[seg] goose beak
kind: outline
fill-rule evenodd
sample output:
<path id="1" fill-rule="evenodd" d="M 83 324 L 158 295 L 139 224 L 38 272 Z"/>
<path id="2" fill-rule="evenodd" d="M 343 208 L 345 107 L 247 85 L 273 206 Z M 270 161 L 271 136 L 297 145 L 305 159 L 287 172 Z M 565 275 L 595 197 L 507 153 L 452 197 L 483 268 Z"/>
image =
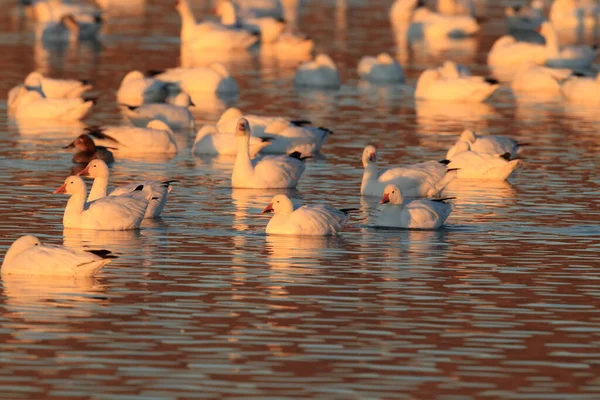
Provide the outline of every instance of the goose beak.
<path id="1" fill-rule="evenodd" d="M 68 145 L 63 148 L 65 149 L 70 149 L 75 147 L 75 143 L 74 141 L 72 142 Z"/>
<path id="2" fill-rule="evenodd" d="M 89 175 L 89 166 L 87 166 L 76 175 L 78 176 L 85 176 Z"/>
<path id="3" fill-rule="evenodd" d="M 273 205 L 274 204 L 270 203 L 262 210 L 261 214 L 266 214 L 264 213 L 272 212 L 273 210 Z"/>
<path id="4" fill-rule="evenodd" d="M 66 192 L 66 183 L 64 184 L 53 192 L 53 194 L 65 194 Z"/>
<path id="5" fill-rule="evenodd" d="M 384 204 L 389 203 L 390 199 L 389 201 L 389 195 L 388 193 L 384 193 L 382 199 L 380 200 L 380 204 Z"/>
<path id="6" fill-rule="evenodd" d="M 369 161 L 374 162 L 376 161 L 376 157 L 375 153 L 369 153 Z"/>

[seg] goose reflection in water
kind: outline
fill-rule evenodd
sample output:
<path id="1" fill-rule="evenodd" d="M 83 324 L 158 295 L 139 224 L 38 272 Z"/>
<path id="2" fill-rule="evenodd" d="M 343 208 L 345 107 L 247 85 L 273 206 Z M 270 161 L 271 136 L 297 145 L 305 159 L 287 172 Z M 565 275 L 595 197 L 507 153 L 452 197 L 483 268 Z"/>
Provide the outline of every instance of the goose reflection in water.
<path id="1" fill-rule="evenodd" d="M 490 105 L 482 103 L 459 103 L 447 102 L 425 101 L 420 100 L 415 102 L 418 126 L 425 132 L 438 134 L 445 132 L 453 132 L 462 131 L 467 126 L 475 130 L 483 128 L 490 124 L 490 120 L 500 119 L 501 115 Z"/>

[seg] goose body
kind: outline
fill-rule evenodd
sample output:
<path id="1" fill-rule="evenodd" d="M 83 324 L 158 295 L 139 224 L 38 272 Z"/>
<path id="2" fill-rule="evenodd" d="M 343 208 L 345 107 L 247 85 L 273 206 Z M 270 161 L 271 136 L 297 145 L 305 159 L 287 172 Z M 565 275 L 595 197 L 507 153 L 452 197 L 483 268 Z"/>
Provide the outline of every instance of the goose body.
<path id="1" fill-rule="evenodd" d="M 561 92 L 565 99 L 570 102 L 579 104 L 596 105 L 600 105 L 600 74 L 595 77 L 597 78 L 583 77 L 571 77 L 562 84 L 561 88 Z"/>
<path id="2" fill-rule="evenodd" d="M 96 275 L 102 267 L 111 262 L 111 258 L 117 258 L 110 255 L 110 251 L 105 250 L 95 251 L 88 251 L 76 250 L 62 246 L 52 245 L 43 245 L 37 237 L 28 235 L 19 238 L 11 245 L 6 254 L 1 269 L 1 275 L 28 276 L 61 276 L 88 277 Z"/>
<path id="3" fill-rule="evenodd" d="M 586 28 L 595 26 L 600 15 L 600 7 L 596 1 L 582 0 L 554 0 L 549 12 L 549 19 L 553 25 L 563 28 L 582 27 Z"/>
<path id="4" fill-rule="evenodd" d="M 82 81 L 73 79 L 56 79 L 45 77 L 40 72 L 32 72 L 24 79 L 24 84 L 28 90 L 36 90 L 42 93 L 47 98 L 52 99 L 77 98 L 81 97 L 83 93 L 93 88 L 93 86 L 86 81 Z"/>
<path id="5" fill-rule="evenodd" d="M 296 71 L 295 78 L 295 85 L 301 87 L 326 88 L 335 89 L 341 87 L 340 78 L 337 66 L 330 57 L 324 54 L 318 54 L 313 61 L 306 62 L 300 65 Z"/>
<path id="6" fill-rule="evenodd" d="M 123 113 L 129 121 L 131 121 L 135 126 L 144 127 L 153 120 L 158 120 L 163 122 L 173 130 L 182 130 L 193 129 L 195 124 L 195 120 L 189 108 L 191 101 L 189 96 L 185 93 L 180 93 L 174 100 L 172 104 L 163 104 L 159 103 L 149 104 L 144 104 L 140 106 L 126 106 L 121 109 Z"/>
<path id="7" fill-rule="evenodd" d="M 526 63 L 543 65 L 547 59 L 547 54 L 546 47 L 540 44 L 527 42 L 517 41 L 512 35 L 505 35 L 496 40 L 488 53 L 487 62 L 490 66 L 514 68 L 522 64 Z"/>
<path id="8" fill-rule="evenodd" d="M 266 230 L 267 234 L 295 235 L 304 236 L 325 236 L 336 235 L 343 227 L 347 223 L 349 216 L 347 212 L 327 205 L 305 205 L 295 210 L 292 202 L 285 194 L 275 195 L 270 204 L 263 209 L 262 213 L 273 212 L 273 216 L 267 225 Z"/>
<path id="9" fill-rule="evenodd" d="M 455 145 L 455 153 L 448 164 L 448 168 L 457 168 L 457 179 L 505 180 L 508 179 L 512 172 L 522 164 L 522 160 L 516 159 L 510 159 L 510 154 L 507 153 L 502 156 L 475 152 L 470 150 L 469 143 L 462 141 Z"/>
<path id="10" fill-rule="evenodd" d="M 211 125 L 204 125 L 197 133 L 192 149 L 195 154 L 210 155 L 219 155 L 236 156 L 238 147 L 235 134 L 233 133 L 218 132 L 215 126 Z M 270 141 L 255 137 L 250 137 L 249 142 L 249 148 L 250 158 L 255 158 L 261 150 L 270 145 Z"/>
<path id="11" fill-rule="evenodd" d="M 111 189 L 108 188 L 109 172 L 108 166 L 101 160 L 93 160 L 78 175 L 88 176 L 94 179 L 87 201 L 89 203 L 107 196 L 115 196 L 128 195 L 133 193 L 141 186 L 150 188 L 152 198 L 144 214 L 144 218 L 157 218 L 161 213 L 168 199 L 168 195 L 172 188 L 169 181 L 147 180 L 119 186 Z"/>
<path id="12" fill-rule="evenodd" d="M 380 196 L 383 191 L 388 184 L 394 184 L 401 188 L 404 194 L 409 197 L 432 197 L 438 195 L 445 186 L 456 177 L 456 171 L 449 171 L 445 163 L 434 161 L 430 161 L 403 167 L 398 167 L 379 170 L 376 163 L 377 159 L 377 153 L 374 146 L 367 146 L 363 152 L 362 159 L 364 170 L 361 185 L 361 195 L 366 196 Z"/>
<path id="13" fill-rule="evenodd" d="M 572 75 L 573 71 L 569 69 L 555 69 L 537 65 L 529 65 L 519 69 L 511 83 L 511 88 L 516 92 L 525 94 L 536 93 L 542 93 L 548 95 L 560 95 L 561 89 L 561 83 L 567 79 Z"/>
<path id="14" fill-rule="evenodd" d="M 154 120 L 149 122 L 146 128 L 126 126 L 116 126 L 94 127 L 87 129 L 88 134 L 94 137 L 94 142 L 99 145 L 109 147 L 119 154 L 175 154 L 178 150 L 175 138 L 170 128 L 163 121 Z"/>
<path id="15" fill-rule="evenodd" d="M 404 74 L 399 62 L 386 53 L 382 53 L 376 57 L 366 56 L 361 59 L 358 64 L 358 73 L 361 79 L 377 83 L 404 83 Z"/>
<path id="16" fill-rule="evenodd" d="M 461 142 L 465 142 L 469 144 L 469 149 L 477 153 L 499 156 L 508 153 L 510 154 L 511 158 L 516 158 L 520 148 L 520 144 L 515 140 L 504 136 L 490 135 L 479 135 L 471 129 L 465 129 L 453 147 L 446 153 L 446 158 L 451 161 L 455 154 L 461 151 L 464 151 L 464 145 L 461 145 Z"/>
<path id="17" fill-rule="evenodd" d="M 18 106 L 15 111 L 15 117 L 18 119 L 41 119 L 50 120 L 73 121 L 80 120 L 86 117 L 94 103 L 91 101 L 85 101 L 79 98 L 59 99 L 52 99 L 44 98 L 38 91 L 26 91 L 18 102 Z"/>
<path id="18" fill-rule="evenodd" d="M 86 186 L 83 180 L 77 176 L 69 176 L 61 187 L 53 193 L 57 194 L 64 193 L 71 195 L 64 212 L 63 221 L 63 227 L 70 228 L 101 230 L 124 230 L 139 229 L 152 196 L 151 189 L 145 187 L 130 194 L 104 197 L 86 204 Z"/>
<path id="19" fill-rule="evenodd" d="M 307 36 L 302 34 L 287 32 L 283 32 L 271 45 L 271 47 L 274 51 L 276 56 L 283 59 L 287 58 L 294 59 L 302 58 L 310 56 L 314 49 L 314 41 Z"/>
<path id="20" fill-rule="evenodd" d="M 306 167 L 304 159 L 297 152 L 289 155 L 265 157 L 259 160 L 250 158 L 249 148 L 250 132 L 249 122 L 244 118 L 240 118 L 236 131 L 237 153 L 232 175 L 232 187 L 237 188 L 292 188 L 296 186 Z"/>
<path id="21" fill-rule="evenodd" d="M 445 77 L 436 69 L 428 69 L 423 72 L 418 79 L 415 94 L 416 98 L 422 100 L 447 101 L 464 102 L 483 102 L 489 98 L 498 87 L 498 82 L 483 77 L 473 76 Z"/>
<path id="22" fill-rule="evenodd" d="M 154 77 L 158 80 L 175 84 L 183 91 L 190 94 L 201 93 L 235 94 L 240 90 L 236 81 L 230 74 L 228 70 L 220 63 L 213 63 L 206 67 L 184 68 L 172 68 Z"/>
<path id="23" fill-rule="evenodd" d="M 390 184 L 385 187 L 381 201 L 384 205 L 378 215 L 376 222 L 376 226 L 380 227 L 410 229 L 437 229 L 441 227 L 452 212 L 453 206 L 451 203 L 446 203 L 447 199 L 421 199 L 405 202 L 402 192 L 396 185 Z"/>
<path id="24" fill-rule="evenodd" d="M 139 106 L 148 103 L 163 103 L 166 99 L 168 95 L 168 83 L 152 78 L 145 77 L 140 71 L 131 71 L 123 79 L 117 93 L 117 102 L 122 105 L 133 106 Z"/>
<path id="25" fill-rule="evenodd" d="M 284 20 L 280 18 L 274 18 L 270 16 L 256 17 L 258 16 L 243 18 L 235 4 L 230 0 L 220 0 L 217 4 L 215 12 L 221 19 L 221 23 L 225 26 L 233 28 L 240 28 L 254 34 L 259 34 L 262 43 L 271 43 L 275 42 L 285 29 L 286 25 Z"/>

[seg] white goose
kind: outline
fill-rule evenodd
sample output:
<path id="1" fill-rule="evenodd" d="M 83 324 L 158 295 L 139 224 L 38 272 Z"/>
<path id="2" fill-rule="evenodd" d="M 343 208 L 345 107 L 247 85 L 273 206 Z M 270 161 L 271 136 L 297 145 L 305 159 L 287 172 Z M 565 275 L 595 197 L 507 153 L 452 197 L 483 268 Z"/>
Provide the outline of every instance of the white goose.
<path id="1" fill-rule="evenodd" d="M 239 87 L 236 81 L 230 74 L 228 70 L 221 63 L 213 63 L 205 67 L 185 68 L 173 68 L 155 76 L 155 79 L 177 85 L 180 89 L 189 94 L 202 93 L 235 94 L 239 92 Z"/>
<path id="2" fill-rule="evenodd" d="M 340 77 L 338 69 L 333 60 L 328 55 L 322 54 L 318 54 L 313 61 L 309 61 L 301 64 L 296 71 L 295 78 L 295 85 L 299 87 L 328 88 L 335 89 L 340 88 Z"/>
<path id="3" fill-rule="evenodd" d="M 377 57 L 367 56 L 361 58 L 358 64 L 358 73 L 361 79 L 377 83 L 403 83 L 405 78 L 402 68 L 397 60 L 393 58 L 387 53 L 380 53 Z"/>
<path id="4" fill-rule="evenodd" d="M 29 90 L 35 90 L 41 92 L 47 98 L 53 99 L 54 98 L 77 98 L 81 97 L 83 93 L 94 88 L 87 80 L 63 79 L 57 79 L 45 77 L 40 72 L 32 72 L 25 78 L 24 83 L 25 87 Z"/>
<path id="5" fill-rule="evenodd" d="M 533 64 L 523 66 L 515 75 L 511 83 L 511 87 L 514 92 L 524 95 L 532 94 L 538 99 L 540 95 L 553 96 L 558 96 L 561 92 L 561 83 L 573 75 L 572 69 L 558 69 L 550 68 Z"/>
<path id="6" fill-rule="evenodd" d="M 307 59 L 311 56 L 314 49 L 314 41 L 305 34 L 288 32 L 283 32 L 277 39 L 277 40 L 270 44 L 275 53 L 276 56 L 281 59 Z"/>
<path id="7" fill-rule="evenodd" d="M 187 0 L 177 0 L 176 8 L 180 15 L 182 22 L 181 35 L 181 39 L 184 44 L 196 50 L 217 50 L 226 51 L 243 49 L 247 49 L 259 41 L 259 36 L 240 29 L 234 29 L 217 22 L 205 21 L 197 23 Z"/>
<path id="8" fill-rule="evenodd" d="M 161 213 L 168 199 L 168 195 L 172 189 L 171 183 L 176 181 L 165 181 L 149 180 L 137 182 L 113 188 L 109 191 L 108 186 L 109 175 L 110 175 L 109 169 L 105 162 L 101 160 L 92 160 L 82 171 L 78 173 L 78 176 L 88 176 L 94 179 L 87 201 L 89 203 L 95 200 L 108 196 L 119 196 L 125 194 L 133 193 L 140 185 L 151 188 L 152 198 L 145 213 L 144 218 L 157 218 Z"/>
<path id="9" fill-rule="evenodd" d="M 52 99 L 44 98 L 38 91 L 30 91 L 24 92 L 20 90 L 16 100 L 13 98 L 13 107 L 16 119 L 40 119 L 49 120 L 72 121 L 80 120 L 86 117 L 94 103 L 93 101 L 85 101 L 80 98 L 62 99 Z"/>
<path id="10" fill-rule="evenodd" d="M 441 162 L 435 161 L 430 161 L 403 167 L 397 167 L 379 170 L 377 166 L 377 152 L 375 146 L 369 145 L 363 151 L 362 159 L 364 170 L 361 185 L 361 195 L 366 196 L 380 196 L 386 186 L 391 183 L 395 184 L 401 188 L 406 196 L 413 197 L 432 197 L 437 195 L 443 190 L 446 185 L 456 177 L 456 172 L 447 168 L 447 159 Z"/>
<path id="11" fill-rule="evenodd" d="M 8 93 L 7 99 L 7 103 L 8 111 L 11 115 L 15 114 L 20 105 L 22 100 L 29 91 L 23 84 L 18 84 L 18 85 L 10 89 Z"/>
<path id="12" fill-rule="evenodd" d="M 93 137 L 96 145 L 108 147 L 118 154 L 126 154 L 130 155 L 139 154 L 175 154 L 178 150 L 175 137 L 172 131 L 164 122 L 157 120 L 150 121 L 146 128 L 126 126 L 115 126 L 93 127 L 87 128 L 86 132 Z"/>
<path id="13" fill-rule="evenodd" d="M 449 60 L 443 62 L 442 66 L 438 67 L 437 69 L 443 79 L 455 79 L 469 77 L 472 75 L 468 67 Z"/>
<path id="14" fill-rule="evenodd" d="M 169 94 L 168 89 L 168 83 L 152 78 L 145 77 L 141 72 L 136 70 L 128 73 L 123 79 L 117 93 L 117 102 L 122 105 L 133 106 L 139 106 L 148 103 L 163 103 Z"/>
<path id="15" fill-rule="evenodd" d="M 10 246 L 5 256 L 1 269 L 1 275 L 26 276 L 61 276 L 90 277 L 96 275 L 102 267 L 111 262 L 116 257 L 107 250 L 76 250 L 62 246 L 52 245 L 43 245 L 37 237 L 31 235 L 27 235 L 19 238 Z"/>
<path id="16" fill-rule="evenodd" d="M 260 160 L 250 159 L 249 147 L 249 143 L 251 135 L 248 121 L 244 118 L 240 118 L 236 131 L 237 149 L 237 153 L 232 175 L 232 187 L 237 188 L 292 188 L 296 186 L 300 178 L 306 167 L 305 157 L 301 157 L 301 153 L 293 153 L 289 155 L 281 156 L 274 156 L 266 157 Z"/>
<path id="17" fill-rule="evenodd" d="M 588 28 L 595 26 L 600 15 L 600 8 L 596 1 L 580 0 L 554 0 L 549 12 L 549 19 L 555 26 L 567 28 L 578 27 Z"/>
<path id="18" fill-rule="evenodd" d="M 214 125 L 204 125 L 197 133 L 192 149 L 195 154 L 202 155 L 217 155 L 236 156 L 238 147 L 236 137 L 234 133 L 218 132 Z M 261 150 L 270 145 L 269 139 L 263 139 L 251 136 L 249 142 L 249 148 L 250 158 L 255 158 Z"/>
<path id="19" fill-rule="evenodd" d="M 163 122 L 173 130 L 183 130 L 194 129 L 195 124 L 195 120 L 188 106 L 194 106 L 188 94 L 182 92 L 175 97 L 170 104 L 146 104 L 139 106 L 124 106 L 121 109 L 126 118 L 136 126 L 141 127 L 145 127 L 153 120 L 158 120 Z"/>
<path id="20" fill-rule="evenodd" d="M 499 86 L 497 81 L 493 79 L 475 76 L 464 76 L 452 78 L 443 76 L 438 69 L 428 69 L 423 71 L 418 80 L 415 92 L 415 98 L 422 100 L 447 101 L 460 102 L 483 102 L 491 96 Z"/>
<path id="21" fill-rule="evenodd" d="M 521 146 L 526 145 L 508 137 L 493 135 L 479 135 L 474 131 L 470 129 L 465 129 L 453 147 L 446 153 L 446 159 L 451 160 L 457 152 L 464 151 L 464 145 L 460 142 L 465 142 L 469 144 L 470 151 L 471 150 L 478 153 L 499 156 L 507 153 L 510 154 L 510 158 L 516 158 Z"/>
<path id="22" fill-rule="evenodd" d="M 216 14 L 221 18 L 221 23 L 226 26 L 234 28 L 239 28 L 254 34 L 259 34 L 262 43 L 274 43 L 284 31 L 286 27 L 285 20 L 278 18 L 274 18 L 270 16 L 247 18 L 241 18 L 238 10 L 234 3 L 230 0 L 220 0 L 215 9 Z"/>
<path id="23" fill-rule="evenodd" d="M 295 210 L 292 202 L 286 194 L 280 194 L 273 197 L 272 201 L 262 210 L 262 214 L 269 212 L 273 212 L 273 216 L 267 225 L 266 230 L 266 234 L 298 235 L 307 236 L 325 236 L 336 235 L 343 227 L 347 222 L 349 218 L 348 212 L 353 209 L 337 209 L 328 205 L 305 205 Z"/>
<path id="24" fill-rule="evenodd" d="M 546 19 L 543 13 L 543 6 L 544 8 L 543 0 L 533 0 L 529 6 L 518 5 L 505 8 L 505 20 L 509 30 L 518 31 L 535 31 L 539 29 L 541 25 Z"/>
<path id="25" fill-rule="evenodd" d="M 408 37 L 413 38 L 419 38 L 424 37 L 428 39 L 433 39 L 443 37 L 464 37 L 473 35 L 479 31 L 479 25 L 473 16 L 466 15 L 444 15 L 431 11 L 425 7 L 424 1 L 420 0 L 396 0 L 393 4 L 390 10 L 390 18 L 393 25 L 399 28 L 408 28 Z"/>
<path id="26" fill-rule="evenodd" d="M 585 77 L 571 77 L 562 84 L 561 88 L 561 92 L 565 99 L 573 103 L 589 105 L 600 105 L 600 73 L 595 78 Z"/>
<path id="27" fill-rule="evenodd" d="M 72 228 L 102 230 L 130 230 L 139 228 L 152 197 L 151 189 L 140 185 L 139 189 L 130 194 L 104 197 L 89 203 L 85 199 L 87 190 L 85 182 L 79 176 L 69 176 L 61 187 L 54 191 L 54 194 L 67 194 L 71 195 L 64 212 L 63 223 L 64 228 Z"/>
<path id="28" fill-rule="evenodd" d="M 460 141 L 454 146 L 455 153 L 449 163 L 448 168 L 457 169 L 457 179 L 507 180 L 512 172 L 522 164 L 522 160 L 518 159 L 511 159 L 510 153 L 506 153 L 502 155 L 494 155 L 475 152 L 470 150 L 470 146 L 468 142 Z"/>
<path id="29" fill-rule="evenodd" d="M 590 66 L 598 54 L 598 50 L 587 45 L 576 45 L 560 47 L 558 35 L 551 22 L 544 22 L 541 26 L 541 33 L 546 42 L 546 48 L 547 54 L 546 65 L 557 68 L 585 68 Z"/>
<path id="30" fill-rule="evenodd" d="M 437 229 L 441 227 L 453 210 L 453 204 L 446 202 L 454 198 L 434 199 L 423 199 L 413 200 L 405 203 L 403 194 L 400 188 L 394 184 L 390 184 L 385 187 L 380 203 L 385 204 L 377 216 L 376 226 L 381 227 L 411 229 Z"/>

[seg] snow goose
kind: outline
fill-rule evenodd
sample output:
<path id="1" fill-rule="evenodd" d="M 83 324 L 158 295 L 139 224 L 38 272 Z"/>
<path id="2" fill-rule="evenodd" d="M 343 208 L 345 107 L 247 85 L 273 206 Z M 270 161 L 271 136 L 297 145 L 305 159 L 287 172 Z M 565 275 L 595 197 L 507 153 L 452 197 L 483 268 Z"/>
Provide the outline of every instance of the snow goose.
<path id="1" fill-rule="evenodd" d="M 326 88 L 336 89 L 340 87 L 340 78 L 337 66 L 329 56 L 324 54 L 318 54 L 314 60 L 303 63 L 298 68 L 295 75 L 295 85 L 301 87 Z"/>
<path id="2" fill-rule="evenodd" d="M 52 99 L 44 98 L 38 91 L 26 91 L 18 101 L 18 106 L 15 111 L 15 117 L 18 119 L 38 119 L 51 120 L 72 121 L 84 119 L 95 102 L 92 101 L 85 101 L 80 98 L 62 99 Z"/>
<path id="3" fill-rule="evenodd" d="M 555 96 L 560 95 L 561 82 L 570 77 L 574 72 L 569 69 L 555 69 L 533 64 L 529 64 L 523 66 L 515 75 L 511 83 L 511 87 L 514 92 L 525 95 L 532 94 L 539 98 L 540 95 Z"/>
<path id="4" fill-rule="evenodd" d="M 100 145 L 109 147 L 118 154 L 147 154 L 152 153 L 173 154 L 177 153 L 178 149 L 174 135 L 172 131 L 164 122 L 157 120 L 152 120 L 145 128 L 126 126 L 115 126 L 91 127 L 86 129 L 87 133 L 95 139 L 95 143 Z"/>
<path id="5" fill-rule="evenodd" d="M 248 121 L 244 118 L 240 118 L 236 129 L 237 153 L 232 175 L 232 186 L 235 188 L 292 188 L 296 186 L 300 178 L 306 167 L 305 157 L 301 157 L 301 153 L 293 153 L 289 155 L 279 156 L 269 156 L 259 160 L 256 159 L 252 160 L 249 151 L 249 143 L 251 135 Z"/>
<path id="6" fill-rule="evenodd" d="M 437 0 L 437 9 L 440 14 L 447 15 L 467 15 L 475 18 L 476 14 L 475 4 L 474 4 L 473 0 Z"/>
<path id="7" fill-rule="evenodd" d="M 396 0 L 393 4 L 390 11 L 390 18 L 393 25 L 399 28 L 408 28 L 408 37 L 413 38 L 423 38 L 431 39 L 443 37 L 464 37 L 473 35 L 479 31 L 479 25 L 475 19 L 468 15 L 443 15 L 432 11 L 426 8 L 422 0 Z"/>
<path id="8" fill-rule="evenodd" d="M 468 67 L 456 63 L 453 61 L 445 60 L 441 67 L 438 67 L 438 70 L 442 78 L 449 79 L 457 79 L 463 77 L 467 77 L 471 76 L 471 72 Z"/>
<path id="9" fill-rule="evenodd" d="M 64 212 L 63 223 L 64 228 L 72 228 L 102 230 L 123 230 L 138 229 L 143 219 L 147 208 L 152 197 L 151 189 L 141 185 L 133 193 L 116 196 L 104 197 L 89 203 L 85 200 L 87 190 L 85 182 L 79 176 L 69 176 L 61 187 L 54 191 L 54 194 L 66 194 L 71 195 Z"/>
<path id="10" fill-rule="evenodd" d="M 197 133 L 192 149 L 195 154 L 202 155 L 217 155 L 236 156 L 238 147 L 236 137 L 234 132 L 218 132 L 214 125 L 204 125 Z M 261 150 L 270 145 L 270 140 L 254 137 L 250 137 L 249 142 L 249 148 L 250 158 L 255 158 Z"/>
<path id="11" fill-rule="evenodd" d="M 78 176 L 88 176 L 94 179 L 87 201 L 89 203 L 95 200 L 108 196 L 119 196 L 125 194 L 133 193 L 140 185 L 151 189 L 152 198 L 145 212 L 144 218 L 157 218 L 161 213 L 168 199 L 168 195 L 172 189 L 171 183 L 176 181 L 169 181 L 147 180 L 117 187 L 110 190 L 108 189 L 109 169 L 106 163 L 101 160 L 92 160 L 82 171 L 78 173 Z"/>
<path id="12" fill-rule="evenodd" d="M 547 61 L 547 55 L 546 46 L 536 43 L 519 41 L 510 35 L 506 35 L 497 39 L 492 46 L 488 54 L 487 61 L 488 65 L 492 67 L 517 68 L 521 65 L 527 63 L 532 63 L 542 65 Z"/>
<path id="13" fill-rule="evenodd" d="M 386 185 L 393 183 L 402 188 L 405 195 L 411 197 L 432 197 L 438 195 L 441 190 L 451 181 L 456 177 L 456 172 L 447 168 L 448 160 L 439 161 L 430 161 L 403 167 L 397 167 L 379 170 L 377 166 L 377 152 L 375 146 L 369 145 L 363 150 L 362 160 L 364 168 L 360 191 L 362 196 L 380 196 Z"/>
<path id="14" fill-rule="evenodd" d="M 29 91 L 23 84 L 19 84 L 9 90 L 7 100 L 7 104 L 8 110 L 11 115 L 15 114 L 20 105 L 22 100 Z"/>
<path id="15" fill-rule="evenodd" d="M 547 54 L 546 65 L 557 68 L 584 68 L 589 67 L 596 57 L 598 53 L 597 48 L 593 48 L 587 45 L 576 45 L 560 47 L 558 35 L 551 22 L 544 22 L 541 26 L 541 33 L 546 42 L 546 50 Z"/>
<path id="16" fill-rule="evenodd" d="M 405 203 L 403 194 L 400 188 L 394 184 L 390 184 L 385 187 L 380 203 L 384 205 L 377 217 L 376 226 L 381 227 L 411 229 L 437 229 L 441 227 L 453 210 L 453 205 L 446 202 L 454 198 L 432 199 L 423 199 L 413 200 Z"/>
<path id="17" fill-rule="evenodd" d="M 139 106 L 146 103 L 163 103 L 166 99 L 168 95 L 168 83 L 152 78 L 145 77 L 144 74 L 136 70 L 128 73 L 123 79 L 117 93 L 117 102 L 122 105 L 133 106 Z"/>
<path id="18" fill-rule="evenodd" d="M 561 88 L 561 92 L 565 99 L 573 103 L 588 105 L 600 105 L 600 73 L 595 78 L 587 77 L 571 77 L 562 84 Z"/>
<path id="19" fill-rule="evenodd" d="M 576 0 L 554 0 L 549 12 L 549 19 L 555 26 L 567 28 L 572 27 L 581 27 L 586 28 L 595 26 L 600 15 L 600 8 L 596 1 Z"/>
<path id="20" fill-rule="evenodd" d="M 145 127 L 151 120 L 158 120 L 163 122 L 173 130 L 187 130 L 194 129 L 195 121 L 191 112 L 188 107 L 193 104 L 188 94 L 183 92 L 178 94 L 170 104 L 144 104 L 140 106 L 123 106 L 121 109 L 126 118 L 136 126 L 141 127 Z"/>
<path id="21" fill-rule="evenodd" d="M 296 235 L 311 236 L 325 236 L 336 235 L 343 227 L 347 223 L 349 216 L 348 212 L 353 209 L 337 209 L 328 205 L 305 205 L 295 210 L 292 202 L 286 194 L 280 194 L 273 197 L 272 201 L 262 210 L 262 213 L 273 212 L 273 216 L 267 225 L 266 230 L 266 234 Z"/>
<path id="22" fill-rule="evenodd" d="M 231 0 L 222 0 L 217 3 L 215 10 L 217 15 L 221 18 L 221 23 L 228 27 L 242 29 L 254 34 L 259 34 L 262 43 L 274 43 L 287 27 L 284 19 L 267 16 L 263 17 L 243 18 L 239 15 L 239 11 Z"/>
<path id="23" fill-rule="evenodd" d="M 358 64 L 358 73 L 361 79 L 377 83 L 404 83 L 404 74 L 402 68 L 398 62 L 387 53 L 380 53 L 377 57 L 367 56 L 361 58 Z"/>
<path id="24" fill-rule="evenodd" d="M 453 147 L 446 153 L 446 159 L 451 160 L 458 151 L 465 148 L 460 142 L 465 142 L 469 143 L 469 147 L 472 151 L 480 153 L 500 156 L 506 153 L 510 154 L 511 158 L 516 158 L 520 149 L 524 144 L 510 138 L 504 136 L 490 135 L 479 135 L 474 131 L 470 129 L 465 129 Z"/>
<path id="25" fill-rule="evenodd" d="M 56 79 L 45 77 L 40 72 L 32 72 L 25 78 L 24 83 L 25 87 L 29 90 L 35 90 L 40 92 L 47 98 L 80 98 L 84 92 L 85 92 L 94 88 L 87 80 L 63 79 Z"/>
<path id="26" fill-rule="evenodd" d="M 19 238 L 9 247 L 1 267 L 2 276 L 10 275 L 31 276 L 65 276 L 88 277 L 96 275 L 103 267 L 117 257 L 107 250 L 76 250 L 62 246 L 52 245 L 43 245 L 37 237 L 31 235 L 27 235 Z"/>
<path id="27" fill-rule="evenodd" d="M 77 149 L 77 153 L 73 154 L 72 162 L 79 164 L 87 164 L 92 160 L 100 159 L 107 163 L 114 163 L 114 157 L 109 148 L 102 146 L 96 146 L 92 138 L 86 134 L 81 134 L 71 143 L 64 148 L 69 149 L 73 148 Z"/>
<path id="28" fill-rule="evenodd" d="M 190 46 L 196 50 L 220 50 L 225 51 L 232 50 L 247 49 L 259 41 L 259 35 L 253 34 L 244 30 L 231 28 L 217 22 L 205 21 L 197 23 L 187 0 L 177 0 L 176 8 L 182 20 L 181 37 L 183 44 Z"/>
<path id="29" fill-rule="evenodd" d="M 509 30 L 516 31 L 537 31 L 546 19 L 543 14 L 543 0 L 533 0 L 529 6 L 525 5 L 517 5 L 505 8 L 505 19 Z"/>
<path id="30" fill-rule="evenodd" d="M 236 94 L 239 90 L 236 80 L 232 77 L 227 69 L 221 63 L 213 63 L 205 67 L 185 68 L 175 68 L 169 69 L 153 77 L 163 82 L 165 82 L 176 85 L 183 91 L 193 96 L 198 93 Z"/>
<path id="31" fill-rule="evenodd" d="M 452 78 L 444 78 L 438 69 L 426 69 L 420 76 L 417 82 L 415 93 L 415 97 L 420 100 L 450 101 L 461 102 L 483 102 L 489 98 L 499 86 L 497 81 L 493 79 L 475 76 L 464 76 Z"/>
<path id="32" fill-rule="evenodd" d="M 304 34 L 288 32 L 284 32 L 277 38 L 278 39 L 269 45 L 278 59 L 291 59 L 293 60 L 300 59 L 312 58 L 311 56 L 314 49 L 314 42 L 311 38 Z"/>
<path id="33" fill-rule="evenodd" d="M 96 39 L 101 27 L 100 21 L 84 22 L 86 21 L 77 21 L 73 15 L 65 15 L 58 21 L 49 21 L 37 26 L 35 31 L 37 39 L 45 43 L 60 42 L 76 42 L 82 40 L 91 40 Z"/>
<path id="34" fill-rule="evenodd" d="M 475 152 L 471 150 L 468 142 L 464 141 L 459 141 L 454 147 L 455 152 L 450 161 L 448 168 L 457 170 L 457 179 L 464 179 L 499 180 L 506 180 L 512 173 L 517 168 L 522 164 L 522 160 L 518 159 L 511 159 L 511 154 L 508 152 L 501 155 L 495 155 Z"/>

